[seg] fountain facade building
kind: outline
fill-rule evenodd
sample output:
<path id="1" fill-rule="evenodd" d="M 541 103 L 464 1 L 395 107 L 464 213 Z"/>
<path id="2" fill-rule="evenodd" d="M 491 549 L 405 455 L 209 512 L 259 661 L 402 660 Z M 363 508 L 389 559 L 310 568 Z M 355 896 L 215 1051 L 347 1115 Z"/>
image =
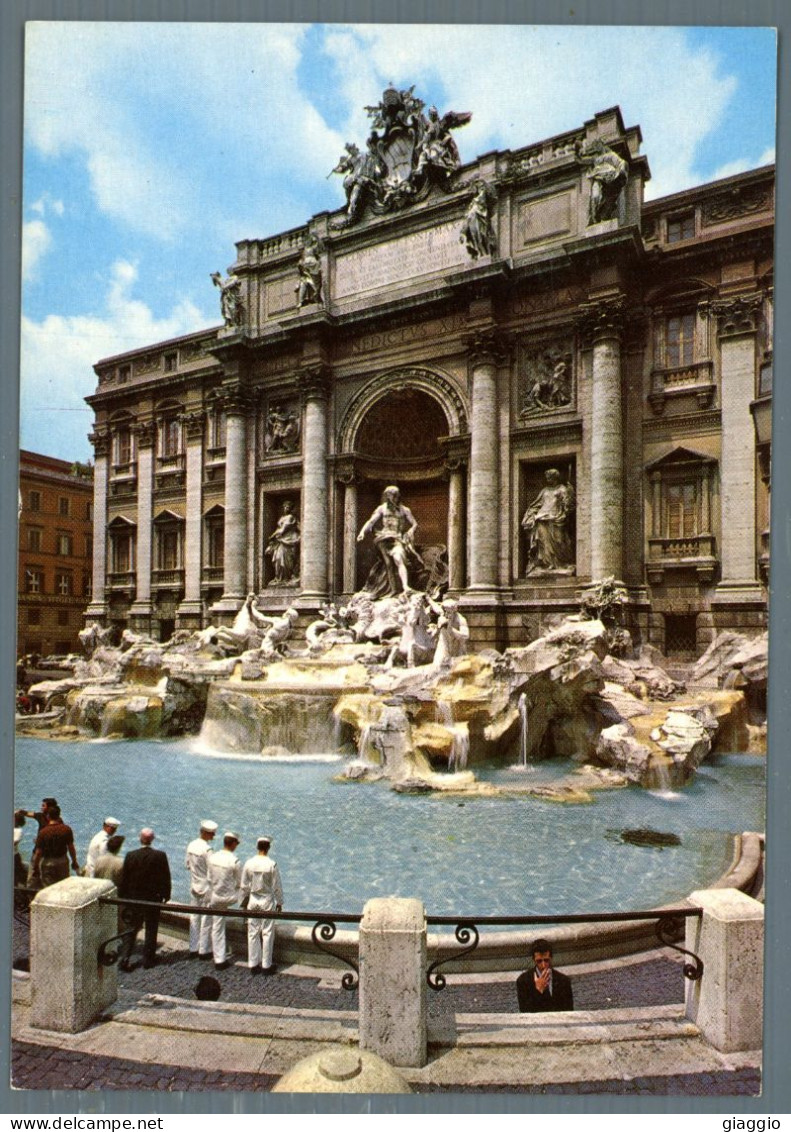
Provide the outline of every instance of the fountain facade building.
<path id="1" fill-rule="evenodd" d="M 650 174 L 638 127 L 626 128 L 617 107 L 597 114 L 580 128 L 517 151 L 493 152 L 461 166 L 452 136 L 470 115 L 426 110 L 412 92 L 389 90 L 372 113 L 374 128 L 364 153 L 350 143 L 335 170 L 345 178 L 346 209 L 314 216 L 305 226 L 264 239 L 241 240 L 227 279 L 216 273 L 224 325 L 97 362 L 98 389 L 87 399 L 95 413 L 94 589 L 87 618 L 168 637 L 174 629 L 230 622 L 251 590 L 265 612 L 296 606 L 309 618 L 326 600 L 342 600 L 363 586 L 379 555 L 373 540 L 357 537 L 389 485 L 396 485 L 416 521 L 415 548 L 427 570 L 458 598 L 476 649 L 525 643 L 545 629 L 548 616 L 574 610 L 581 587 L 610 575 L 623 579 L 631 596 L 626 619 L 635 635 L 678 657 L 701 653 L 718 630 L 758 631 L 765 624 L 768 559 L 774 169 L 767 167 L 646 203 L 642 191 Z"/>

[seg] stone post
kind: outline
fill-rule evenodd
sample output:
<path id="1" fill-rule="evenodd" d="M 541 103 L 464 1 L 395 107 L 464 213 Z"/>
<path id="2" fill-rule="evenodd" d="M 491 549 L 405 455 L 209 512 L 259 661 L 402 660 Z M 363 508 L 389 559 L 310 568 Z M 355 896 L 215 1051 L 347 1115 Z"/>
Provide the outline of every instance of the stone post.
<path id="1" fill-rule="evenodd" d="M 757 590 L 756 515 L 756 466 L 755 433 L 749 406 L 756 396 L 756 344 L 757 320 L 761 304 L 761 295 L 715 301 L 711 306 L 717 318 L 720 342 L 721 374 L 720 410 L 722 419 L 720 476 L 721 492 L 721 586 L 752 591 Z"/>
<path id="2" fill-rule="evenodd" d="M 248 543 L 247 522 L 247 439 L 246 416 L 248 405 L 244 392 L 239 386 L 226 391 L 225 520 L 224 575 L 224 590 L 219 606 L 229 612 L 241 607 L 248 591 L 246 571 Z"/>
<path id="3" fill-rule="evenodd" d="M 495 594 L 498 587 L 499 518 L 500 506 L 499 481 L 499 416 L 497 396 L 497 366 L 502 354 L 502 346 L 495 334 L 490 332 L 475 335 L 470 344 L 471 387 L 469 487 L 468 593 Z"/>
<path id="4" fill-rule="evenodd" d="M 701 919 L 687 918 L 685 947 L 699 956 L 704 964 L 702 979 L 697 982 L 686 981 L 686 1017 L 696 1024 L 707 1042 L 723 1052 L 760 1049 L 762 1042 L 764 906 L 735 888 L 697 890 L 687 899 L 704 911 Z"/>
<path id="5" fill-rule="evenodd" d="M 90 437 L 94 450 L 93 539 L 91 599 L 86 612 L 86 624 L 95 619 L 102 620 L 106 617 L 106 590 L 108 463 L 110 436 L 106 429 L 97 429 Z"/>
<path id="6" fill-rule="evenodd" d="M 449 590 L 460 591 L 464 586 L 464 473 L 462 465 L 454 463 L 449 467 L 448 530 Z"/>
<path id="7" fill-rule="evenodd" d="M 156 429 L 153 421 L 142 421 L 136 427 L 137 449 L 137 526 L 136 549 L 136 594 L 130 612 L 134 628 L 145 633 L 150 632 L 151 604 L 151 587 L 153 516 L 153 470 Z"/>
<path id="8" fill-rule="evenodd" d="M 184 561 L 185 592 L 178 609 L 180 627 L 199 627 L 202 613 L 201 590 L 202 539 L 202 497 L 203 441 L 205 426 L 205 417 L 203 411 L 195 411 L 185 414 L 183 421 L 186 439 L 186 507 Z"/>
<path id="9" fill-rule="evenodd" d="M 622 575 L 623 473 L 623 426 L 621 384 L 621 355 L 619 331 L 620 308 L 618 303 L 597 304 L 591 312 L 593 335 L 591 433 L 591 467 L 590 484 L 591 506 L 591 578 L 597 580 L 613 575 L 618 578 Z"/>
<path id="10" fill-rule="evenodd" d="M 325 367 L 318 365 L 302 369 L 299 380 L 304 406 L 303 437 L 303 476 L 301 534 L 301 596 L 305 604 L 318 606 L 327 596 L 328 552 L 328 535 L 327 410 L 328 382 Z"/>
<path id="11" fill-rule="evenodd" d="M 395 1066 L 422 1067 L 427 1061 L 426 989 L 427 949 L 425 911 L 421 900 L 390 897 L 372 899 L 365 904 L 359 934 L 360 982 L 359 989 L 359 1048 L 373 1052 Z"/>
<path id="12" fill-rule="evenodd" d="M 31 1027 L 71 1033 L 83 1030 L 117 999 L 117 968 L 100 966 L 96 957 L 100 944 L 118 933 L 117 906 L 98 904 L 99 896 L 116 894 L 111 881 L 73 877 L 42 889 L 31 903 L 30 969 L 32 996 Z"/>

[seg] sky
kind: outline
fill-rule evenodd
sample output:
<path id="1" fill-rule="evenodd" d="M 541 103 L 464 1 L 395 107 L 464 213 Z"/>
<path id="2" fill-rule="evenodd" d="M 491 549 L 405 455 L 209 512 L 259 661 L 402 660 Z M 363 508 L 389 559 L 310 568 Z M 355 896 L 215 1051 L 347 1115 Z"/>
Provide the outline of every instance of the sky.
<path id="1" fill-rule="evenodd" d="M 26 25 L 21 351 L 21 447 L 70 460 L 89 460 L 92 413 L 82 399 L 97 386 L 92 364 L 104 357 L 219 324 L 218 295 L 209 275 L 234 263 L 236 240 L 265 237 L 306 223 L 313 214 L 344 205 L 342 178 L 329 175 L 348 140 L 363 144 L 370 126 L 364 107 L 378 102 L 386 85 L 408 88 L 441 111 L 472 111 L 472 121 L 454 134 L 464 163 L 493 149 L 519 148 L 581 125 L 599 111 L 618 104 L 627 126 L 640 124 L 652 175 L 646 194 L 649 199 L 772 162 L 775 151 L 776 37 L 772 28 L 718 28 L 360 24 L 239 24 L 46 22 Z"/>

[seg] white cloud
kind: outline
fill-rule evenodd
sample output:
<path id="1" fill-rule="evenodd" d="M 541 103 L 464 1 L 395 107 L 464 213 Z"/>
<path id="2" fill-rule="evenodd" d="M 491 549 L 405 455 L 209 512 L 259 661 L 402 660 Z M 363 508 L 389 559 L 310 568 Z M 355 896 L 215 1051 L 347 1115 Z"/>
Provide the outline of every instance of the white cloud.
<path id="1" fill-rule="evenodd" d="M 39 219 L 23 222 L 22 233 L 22 279 L 28 282 L 35 277 L 37 265 L 49 249 L 52 243 L 52 235 L 45 222 Z"/>
<path id="2" fill-rule="evenodd" d="M 748 170 L 770 164 L 775 161 L 776 155 L 774 147 L 768 147 L 754 160 L 744 157 L 725 163 L 717 168 L 712 176 L 712 180 L 726 178 Z"/>
<path id="3" fill-rule="evenodd" d="M 100 312 L 69 316 L 49 314 L 39 322 L 23 316 L 21 346 L 21 446 L 41 451 L 45 435 L 47 453 L 70 459 L 84 459 L 92 453 L 85 437 L 92 424 L 92 414 L 82 399 L 97 387 L 93 364 L 101 358 L 190 332 L 212 323 L 212 319 L 187 300 L 178 300 L 164 318 L 156 318 L 149 307 L 132 294 L 137 278 L 137 267 L 125 260 L 118 260 L 112 265 L 103 308 Z"/>

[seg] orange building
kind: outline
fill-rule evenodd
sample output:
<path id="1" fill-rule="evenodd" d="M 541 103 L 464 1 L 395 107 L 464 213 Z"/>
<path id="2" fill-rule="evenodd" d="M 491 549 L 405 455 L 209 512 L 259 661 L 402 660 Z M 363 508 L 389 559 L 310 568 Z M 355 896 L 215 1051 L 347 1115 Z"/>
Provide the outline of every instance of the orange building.
<path id="1" fill-rule="evenodd" d="M 17 655 L 38 654 L 42 656 L 67 654 L 79 648 L 78 634 L 83 625 L 83 614 L 91 595 L 93 524 L 93 469 L 91 465 L 75 463 L 23 450 L 20 454 L 20 500 L 18 574 Z"/>

